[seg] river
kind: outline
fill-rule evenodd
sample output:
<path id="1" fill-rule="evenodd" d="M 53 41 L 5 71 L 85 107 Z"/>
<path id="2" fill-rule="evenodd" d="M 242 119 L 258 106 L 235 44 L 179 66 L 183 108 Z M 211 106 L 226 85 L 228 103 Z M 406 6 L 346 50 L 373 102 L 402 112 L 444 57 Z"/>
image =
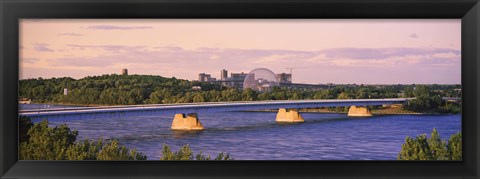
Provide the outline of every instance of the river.
<path id="1" fill-rule="evenodd" d="M 279 124 L 275 122 L 276 112 L 223 112 L 221 113 L 199 114 L 200 121 L 205 126 L 205 130 L 200 132 L 186 132 L 172 131 L 170 128 L 173 116 L 144 116 L 125 118 L 97 119 L 67 120 L 57 120 L 49 121 L 51 126 L 66 124 L 72 129 L 80 131 L 77 140 L 102 138 L 108 140 L 117 139 L 120 144 L 146 154 L 149 160 L 158 160 L 161 155 L 162 146 L 165 142 L 174 150 L 188 143 L 195 153 L 201 152 L 214 156 L 221 152 L 228 152 L 236 160 L 396 160 L 397 155 L 406 136 L 414 136 L 425 133 L 429 135 L 435 126 L 442 138 L 448 139 L 449 136 L 461 130 L 461 115 L 381 115 L 363 118 L 348 118 L 346 114 L 324 113 L 301 113 L 306 122 L 295 124 Z M 36 107 L 30 105 L 19 105 L 23 109 Z"/>

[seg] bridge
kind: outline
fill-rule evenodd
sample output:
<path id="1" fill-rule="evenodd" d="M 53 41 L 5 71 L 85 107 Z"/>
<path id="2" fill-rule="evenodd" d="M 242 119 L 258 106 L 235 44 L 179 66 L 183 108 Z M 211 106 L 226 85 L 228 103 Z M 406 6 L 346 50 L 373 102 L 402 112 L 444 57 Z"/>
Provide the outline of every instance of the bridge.
<path id="1" fill-rule="evenodd" d="M 262 101 L 221 102 L 190 103 L 176 104 L 162 104 L 140 105 L 109 106 L 93 107 L 56 108 L 50 109 L 38 109 L 20 110 L 18 115 L 30 117 L 32 120 L 55 119 L 77 119 L 116 118 L 138 116 L 175 115 L 172 125 L 172 129 L 179 130 L 200 130 L 204 129 L 197 116 L 197 114 L 232 111 L 262 110 L 271 109 L 279 109 L 277 116 L 276 121 L 281 122 L 303 122 L 304 120 L 299 113 L 297 109 L 304 108 L 331 107 L 340 107 L 351 106 L 349 112 L 348 116 L 371 116 L 371 114 L 365 106 L 373 106 L 397 104 L 402 104 L 413 98 L 390 98 L 388 99 L 355 99 L 333 100 L 284 100 Z"/>

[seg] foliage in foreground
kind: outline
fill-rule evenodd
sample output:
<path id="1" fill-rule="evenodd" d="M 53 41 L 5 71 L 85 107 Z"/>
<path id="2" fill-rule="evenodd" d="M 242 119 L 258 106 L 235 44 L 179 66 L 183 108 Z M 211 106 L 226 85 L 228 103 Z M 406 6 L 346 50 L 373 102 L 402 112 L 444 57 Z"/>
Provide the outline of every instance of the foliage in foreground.
<path id="1" fill-rule="evenodd" d="M 65 124 L 54 127 L 48 127 L 49 122 L 45 120 L 34 125 L 28 117 L 19 117 L 19 124 L 20 159 L 23 160 L 146 160 L 147 156 L 135 150 L 137 149 L 128 149 L 127 147 L 119 145 L 118 141 L 114 140 L 106 143 L 101 139 L 96 141 L 86 140 L 79 142 L 75 142 L 78 135 L 78 131 L 73 131 Z M 203 155 L 202 152 L 194 156 L 193 152 L 188 145 L 184 145 L 176 152 L 172 152 L 169 146 L 164 143 L 162 152 L 163 156 L 160 160 L 211 160 L 210 156 Z M 233 160 L 228 153 L 221 152 L 214 160 Z"/>
<path id="2" fill-rule="evenodd" d="M 119 146 L 118 141 L 114 140 L 106 143 L 101 139 L 95 141 L 85 140 L 79 143 L 75 143 L 78 131 L 73 131 L 65 124 L 57 126 L 53 128 L 48 127 L 49 122 L 45 120 L 39 123 L 33 125 L 28 118 L 21 117 L 20 120 L 20 159 L 23 160 L 146 160 L 146 156 L 136 151 L 136 149 L 129 149 L 124 146 Z M 25 131 L 29 131 L 26 133 L 22 133 Z"/>
<path id="3" fill-rule="evenodd" d="M 458 133 L 452 135 L 448 141 L 442 140 L 439 135 L 436 129 L 434 128 L 429 139 L 426 134 L 422 134 L 414 138 L 407 136 L 400 152 L 397 157 L 398 160 L 462 160 L 462 139 L 461 132 L 456 132 Z"/>
<path id="4" fill-rule="evenodd" d="M 189 146 L 188 144 L 181 147 L 178 151 L 174 152 L 172 152 L 169 146 L 165 144 L 163 144 L 162 156 L 161 156 L 160 160 L 211 160 L 211 159 L 210 155 L 206 156 L 202 154 L 202 152 L 198 153 L 200 154 L 194 155 L 194 154 L 192 150 Z M 221 152 L 212 160 L 233 160 L 228 153 Z"/>

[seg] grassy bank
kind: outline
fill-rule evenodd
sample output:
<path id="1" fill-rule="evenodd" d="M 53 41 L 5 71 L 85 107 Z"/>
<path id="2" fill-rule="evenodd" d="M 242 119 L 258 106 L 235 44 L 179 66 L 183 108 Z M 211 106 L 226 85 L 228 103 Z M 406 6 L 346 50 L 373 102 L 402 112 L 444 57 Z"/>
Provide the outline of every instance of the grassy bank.
<path id="1" fill-rule="evenodd" d="M 386 115 L 403 114 L 428 114 L 426 113 L 421 113 L 407 110 L 401 107 L 382 107 L 378 109 L 375 109 L 371 110 L 372 114 L 377 115 Z"/>

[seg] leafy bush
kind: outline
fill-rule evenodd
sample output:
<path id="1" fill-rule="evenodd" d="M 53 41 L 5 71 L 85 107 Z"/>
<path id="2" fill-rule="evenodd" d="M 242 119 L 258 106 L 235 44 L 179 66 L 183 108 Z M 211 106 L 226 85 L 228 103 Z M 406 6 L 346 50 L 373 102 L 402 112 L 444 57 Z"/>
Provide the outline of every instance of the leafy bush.
<path id="1" fill-rule="evenodd" d="M 211 160 L 211 159 L 210 155 L 206 156 L 202 154 L 202 152 L 198 153 L 200 154 L 194 155 L 194 154 L 192 150 L 189 146 L 188 144 L 183 146 L 176 152 L 172 152 L 169 146 L 165 144 L 163 144 L 162 156 L 161 156 L 160 160 Z M 233 160 L 228 153 L 220 152 L 214 160 Z"/>
<path id="2" fill-rule="evenodd" d="M 24 142 L 20 144 L 20 158 L 26 160 L 64 160 L 66 157 L 66 152 L 69 146 L 73 144 L 75 140 L 78 133 L 77 131 L 72 131 L 65 125 L 61 125 L 54 128 L 48 128 L 48 122 L 45 120 L 41 122 L 36 124 L 35 124 L 28 130 L 28 134 L 29 138 Z"/>
<path id="3" fill-rule="evenodd" d="M 452 135 L 448 141 L 447 150 L 450 155 L 450 159 L 453 160 L 462 160 L 462 136 L 461 132 L 455 133 L 457 134 Z"/>
<path id="4" fill-rule="evenodd" d="M 28 130 L 34 125 L 28 117 L 20 116 L 19 119 L 19 143 L 21 143 L 26 141 L 29 139 Z"/>
<path id="5" fill-rule="evenodd" d="M 75 143 L 76 138 L 78 135 L 78 131 L 73 131 L 65 124 L 52 128 L 48 127 L 49 122 L 45 120 L 33 125 L 28 118 L 20 118 L 20 159 L 23 160 L 146 160 L 146 156 L 141 153 L 138 153 L 135 149 L 131 150 L 124 146 L 119 146 L 117 141 L 115 140 L 105 144 L 102 139 L 95 141 L 85 140 L 80 143 Z M 28 130 L 27 134 L 22 133 Z"/>
<path id="6" fill-rule="evenodd" d="M 73 131 L 64 124 L 52 128 L 48 126 L 49 122 L 45 120 L 33 125 L 28 117 L 19 117 L 20 135 L 20 159 L 23 160 L 147 160 L 146 156 L 135 149 L 128 149 L 127 147 L 119 145 L 118 141 L 114 140 L 106 143 L 105 144 L 103 138 L 96 141 L 86 140 L 81 142 L 75 143 L 78 131 Z M 161 160 L 211 160 L 211 156 L 206 156 L 201 153 L 195 155 L 188 145 L 184 145 L 176 152 L 172 152 L 169 146 L 164 143 Z M 212 160 L 233 160 L 228 153 L 222 152 Z"/>
<path id="7" fill-rule="evenodd" d="M 103 146 L 102 150 L 99 151 L 97 155 L 97 160 L 146 160 L 147 158 L 146 156 L 142 154 L 137 152 L 136 149 L 129 150 L 127 147 L 123 146 L 118 146 L 118 142 L 115 140 L 110 143 L 104 146 Z"/>
<path id="8" fill-rule="evenodd" d="M 400 152 L 397 157 L 398 160 L 462 160 L 462 148 L 461 133 L 459 132 L 451 136 L 448 143 L 444 140 L 441 139 L 436 129 L 434 128 L 429 139 L 426 134 L 422 134 L 414 138 L 407 136 Z"/>
<path id="9" fill-rule="evenodd" d="M 413 89 L 406 90 L 405 94 L 412 95 L 416 98 L 409 101 L 407 105 L 404 106 L 405 109 L 417 112 L 427 112 L 448 113 L 455 113 L 453 114 L 461 113 L 461 103 L 448 103 L 443 100 L 440 96 L 440 94 L 435 94 L 431 88 L 427 86 L 423 85 L 417 85 L 414 91 L 409 91 Z M 444 96 L 449 94 L 448 90 L 447 92 L 442 92 Z"/>

